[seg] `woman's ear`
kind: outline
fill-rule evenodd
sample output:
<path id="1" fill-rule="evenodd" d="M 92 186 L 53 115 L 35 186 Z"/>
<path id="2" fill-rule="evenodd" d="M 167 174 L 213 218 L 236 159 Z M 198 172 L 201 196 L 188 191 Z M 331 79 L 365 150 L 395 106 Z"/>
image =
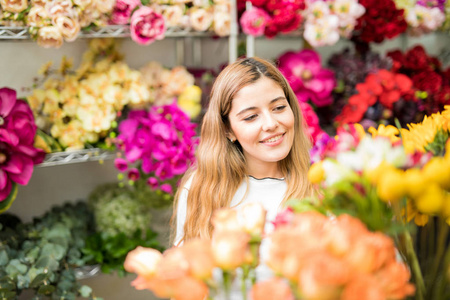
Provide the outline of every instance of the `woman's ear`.
<path id="1" fill-rule="evenodd" d="M 228 140 L 232 143 L 234 143 L 236 140 L 236 138 L 234 134 L 230 131 L 226 134 Z"/>

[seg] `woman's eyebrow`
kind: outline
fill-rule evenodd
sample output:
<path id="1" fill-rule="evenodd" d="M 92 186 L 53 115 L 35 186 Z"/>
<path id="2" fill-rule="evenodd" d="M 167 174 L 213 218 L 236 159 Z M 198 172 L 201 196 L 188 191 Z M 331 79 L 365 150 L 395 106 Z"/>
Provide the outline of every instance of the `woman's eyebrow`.
<path id="1" fill-rule="evenodd" d="M 249 107 L 242 110 L 238 113 L 235 115 L 238 116 L 245 113 L 245 112 L 256 109 L 258 107 L 251 106 L 253 107 Z M 287 99 L 283 96 L 279 96 L 281 97 L 278 97 L 270 101 L 270 105 L 271 104 L 280 100 L 285 100 Z"/>

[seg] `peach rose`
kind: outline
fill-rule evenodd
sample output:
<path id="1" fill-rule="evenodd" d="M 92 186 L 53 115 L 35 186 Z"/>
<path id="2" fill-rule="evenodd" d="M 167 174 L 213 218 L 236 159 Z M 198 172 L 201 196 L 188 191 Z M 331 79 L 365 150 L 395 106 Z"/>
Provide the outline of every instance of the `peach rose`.
<path id="1" fill-rule="evenodd" d="M 277 277 L 274 277 L 266 281 L 256 283 L 252 288 L 251 292 L 251 300 L 272 300 L 276 299 L 285 300 L 295 300 L 294 296 L 287 282 L 282 279 Z"/>
<path id="2" fill-rule="evenodd" d="M 27 25 L 31 27 L 39 27 L 51 25 L 52 24 L 48 21 L 49 16 L 47 12 L 43 7 L 39 6 L 35 6 L 30 9 L 30 10 L 27 17 Z"/>
<path id="3" fill-rule="evenodd" d="M 228 208 L 224 208 L 215 211 L 211 219 L 211 222 L 214 228 L 214 233 L 224 232 L 229 231 L 240 231 L 241 227 L 238 221 L 238 213 L 236 210 Z"/>
<path id="4" fill-rule="evenodd" d="M 39 29 L 37 36 L 37 44 L 42 47 L 47 48 L 60 48 L 63 43 L 63 37 L 61 33 L 58 28 L 51 26 L 46 26 L 48 27 L 43 27 Z"/>
<path id="5" fill-rule="evenodd" d="M 46 11 L 47 11 L 51 18 L 62 15 L 71 15 L 73 14 L 72 9 L 73 5 L 71 1 L 67 0 L 64 0 L 60 1 L 50 1 L 46 2 L 45 7 Z"/>
<path id="6" fill-rule="evenodd" d="M 197 31 L 206 31 L 212 24 L 214 18 L 212 12 L 208 10 L 201 8 L 195 8 L 190 10 L 190 19 L 192 28 Z"/>
<path id="7" fill-rule="evenodd" d="M 242 265 L 246 262 L 248 251 L 250 238 L 249 234 L 239 231 L 220 231 L 222 232 L 214 233 L 212 241 L 212 249 L 214 260 L 218 267 L 224 270 L 233 270 Z"/>
<path id="8" fill-rule="evenodd" d="M 28 6 L 28 1 L 26 0 L 0 0 L 0 6 L 1 4 L 3 10 L 15 13 L 19 13 L 26 9 Z"/>
<path id="9" fill-rule="evenodd" d="M 94 1 L 95 8 L 102 14 L 112 13 L 115 3 L 115 0 L 103 0 L 101 1 Z"/>
<path id="10" fill-rule="evenodd" d="M 406 266 L 402 263 L 394 261 L 385 267 L 376 274 L 376 279 L 379 283 L 384 291 L 387 299 L 402 299 L 408 296 L 414 295 L 415 291 L 415 286 L 409 283 L 410 277 L 410 273 Z"/>
<path id="11" fill-rule="evenodd" d="M 362 275 L 358 276 L 355 276 L 349 284 L 347 284 L 341 295 L 340 300 L 359 300 L 363 299 L 368 300 L 385 300 L 386 296 L 380 286 L 378 281 L 372 276 Z"/>
<path id="12" fill-rule="evenodd" d="M 59 16 L 53 19 L 53 20 L 55 27 L 57 27 L 60 31 L 64 39 L 69 42 L 73 41 L 77 38 L 78 34 L 80 31 L 81 27 L 77 19 L 72 18 L 65 16 Z"/>
<path id="13" fill-rule="evenodd" d="M 241 226 L 244 231 L 249 233 L 252 235 L 261 236 L 263 233 L 265 224 L 266 216 L 266 212 L 264 208 L 261 204 L 257 203 L 248 203 L 239 208 L 237 216 L 239 222 Z"/>
<path id="14" fill-rule="evenodd" d="M 214 14 L 214 20 L 213 25 L 214 23 L 214 32 L 219 36 L 227 36 L 230 34 L 231 26 L 231 18 L 230 13 L 226 12 L 218 12 Z"/>
<path id="15" fill-rule="evenodd" d="M 184 4 L 183 6 L 179 5 L 169 5 L 163 7 L 163 11 L 162 14 L 168 26 L 176 26 L 180 25 L 182 17 L 183 17 L 184 13 Z"/>
<path id="16" fill-rule="evenodd" d="M 212 277 L 212 272 L 215 267 L 214 259 L 211 248 L 211 243 L 209 240 L 195 239 L 186 242 L 181 248 L 185 255 L 189 263 L 189 271 L 192 276 L 198 279 L 203 280 L 208 279 Z"/>
<path id="17" fill-rule="evenodd" d="M 183 92 L 188 86 L 193 85 L 195 80 L 192 74 L 187 71 L 185 67 L 179 66 L 172 69 L 169 76 L 164 83 L 163 92 L 164 94 L 173 96 L 177 96 Z"/>
<path id="18" fill-rule="evenodd" d="M 131 273 L 135 273 L 145 278 L 149 278 L 153 277 L 156 273 L 158 263 L 162 260 L 162 254 L 158 251 L 154 249 L 138 246 L 135 250 L 130 251 L 127 255 L 124 263 L 124 267 L 126 271 Z"/>
<path id="19" fill-rule="evenodd" d="M 91 5 L 93 1 L 94 0 L 73 0 L 73 3 L 79 7 L 83 9 Z"/>

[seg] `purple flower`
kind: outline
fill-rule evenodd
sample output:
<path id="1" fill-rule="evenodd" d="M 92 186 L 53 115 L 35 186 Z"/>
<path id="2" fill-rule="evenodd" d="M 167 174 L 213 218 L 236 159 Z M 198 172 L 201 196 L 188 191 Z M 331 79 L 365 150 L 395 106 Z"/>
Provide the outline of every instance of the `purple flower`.
<path id="1" fill-rule="evenodd" d="M 153 189 L 157 189 L 159 186 L 158 180 L 154 177 L 149 177 L 147 181 L 147 184 Z"/>
<path id="2" fill-rule="evenodd" d="M 319 54 L 312 50 L 306 49 L 299 52 L 294 52 L 290 51 L 283 54 L 279 59 L 279 68 L 288 81 L 294 91 L 299 98 L 298 100 L 304 102 L 311 100 L 313 104 L 319 107 L 326 106 L 332 104 L 333 100 L 331 93 L 336 85 L 336 80 L 333 72 L 327 69 L 323 69 L 321 65 L 321 60 Z"/>
<path id="3" fill-rule="evenodd" d="M 162 184 L 160 187 L 160 189 L 164 192 L 169 193 L 167 194 L 172 194 L 173 190 L 171 185 L 166 183 L 167 184 Z"/>
<path id="4" fill-rule="evenodd" d="M 7 198 L 11 192 L 14 183 L 24 185 L 28 184 L 33 172 L 33 166 L 43 161 L 45 157 L 45 152 L 33 146 L 37 128 L 34 121 L 33 113 L 25 101 L 17 99 L 15 90 L 7 88 L 1 88 L 0 91 L 0 202 Z"/>
<path id="5" fill-rule="evenodd" d="M 120 171 L 122 172 L 127 170 L 128 166 L 127 160 L 126 160 L 122 158 L 116 158 L 114 162 L 115 167 Z"/>
<path id="6" fill-rule="evenodd" d="M 128 179 L 134 181 L 138 180 L 140 178 L 140 174 L 138 169 L 136 168 L 131 168 L 128 172 Z"/>

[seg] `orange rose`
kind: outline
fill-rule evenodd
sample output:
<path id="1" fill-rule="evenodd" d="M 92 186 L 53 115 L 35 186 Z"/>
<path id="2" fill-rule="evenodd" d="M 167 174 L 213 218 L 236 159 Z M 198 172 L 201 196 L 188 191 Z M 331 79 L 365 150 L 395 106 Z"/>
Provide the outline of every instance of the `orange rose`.
<path id="1" fill-rule="evenodd" d="M 376 274 L 376 278 L 379 283 L 384 291 L 387 299 L 402 299 L 408 296 L 414 295 L 415 291 L 415 286 L 409 283 L 410 277 L 410 273 L 405 265 L 401 263 L 395 261 L 385 267 Z"/>
<path id="2" fill-rule="evenodd" d="M 342 300 L 359 300 L 363 299 L 368 300 L 385 300 L 386 298 L 384 293 L 377 280 L 372 276 L 355 276 L 351 282 L 346 286 L 340 298 Z"/>
<path id="3" fill-rule="evenodd" d="M 240 231 L 241 227 L 238 220 L 238 214 L 236 210 L 234 209 L 228 208 L 224 208 L 215 211 L 211 219 L 211 222 L 214 227 L 214 232 L 233 231 Z"/>
<path id="4" fill-rule="evenodd" d="M 189 263 L 189 271 L 195 278 L 203 280 L 208 279 L 212 277 L 212 272 L 215 266 L 214 260 L 211 248 L 211 242 L 208 240 L 194 239 L 187 242 L 181 247 Z"/>
<path id="5" fill-rule="evenodd" d="M 249 233 L 253 236 L 260 236 L 263 234 L 265 223 L 266 216 L 266 212 L 262 205 L 258 203 L 248 203 L 239 208 L 238 213 L 238 219 L 240 224 L 241 224 L 244 231 Z"/>
<path id="6" fill-rule="evenodd" d="M 215 262 L 217 266 L 224 270 L 233 270 L 245 263 L 246 261 L 249 245 L 250 235 L 244 232 L 240 231 L 221 231 L 217 233 L 214 233 L 212 241 L 212 247 L 213 255 Z"/>
<path id="7" fill-rule="evenodd" d="M 294 300 L 293 294 L 287 282 L 282 279 L 277 277 L 274 277 L 269 280 L 257 283 L 252 287 L 251 294 L 251 299 L 256 300 L 272 300 L 276 299 L 285 300 Z"/>
<path id="8" fill-rule="evenodd" d="M 127 255 L 125 260 L 124 265 L 125 270 L 131 273 L 135 273 L 142 276 L 150 278 L 154 276 L 158 264 L 162 258 L 162 254 L 158 251 L 154 249 L 138 246 L 135 250 L 130 251 Z"/>

